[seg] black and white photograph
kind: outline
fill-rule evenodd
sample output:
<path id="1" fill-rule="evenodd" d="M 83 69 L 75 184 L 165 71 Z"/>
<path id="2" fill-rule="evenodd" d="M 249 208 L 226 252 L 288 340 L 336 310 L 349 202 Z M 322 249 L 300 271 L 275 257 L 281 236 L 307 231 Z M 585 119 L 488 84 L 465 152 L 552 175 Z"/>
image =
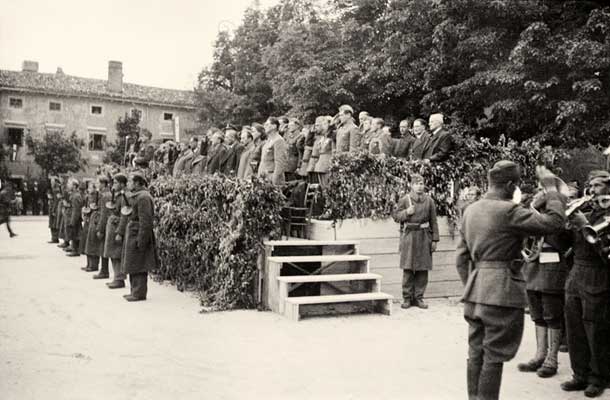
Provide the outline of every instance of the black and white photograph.
<path id="1" fill-rule="evenodd" d="M 0 399 L 13 400 L 543 400 L 610 399 L 610 3 L 600 0 L 149 0 L 0 0 Z"/>

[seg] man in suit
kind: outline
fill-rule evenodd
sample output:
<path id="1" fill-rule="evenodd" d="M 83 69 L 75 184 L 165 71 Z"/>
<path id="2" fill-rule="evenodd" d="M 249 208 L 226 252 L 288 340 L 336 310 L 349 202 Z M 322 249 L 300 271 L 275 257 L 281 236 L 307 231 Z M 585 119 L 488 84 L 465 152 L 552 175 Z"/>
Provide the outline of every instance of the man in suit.
<path id="1" fill-rule="evenodd" d="M 212 134 L 211 143 L 213 144 L 209 150 L 207 167 L 206 169 L 208 174 L 221 173 L 223 172 L 221 163 L 224 158 L 227 151 L 226 147 L 223 143 L 223 135 L 221 131 L 217 131 Z"/>
<path id="2" fill-rule="evenodd" d="M 411 148 L 411 156 L 413 160 L 422 160 L 427 149 L 429 144 L 430 139 L 430 135 L 426 129 L 426 122 L 422 119 L 416 119 L 413 124 L 413 129 L 414 141 Z"/>
<path id="3" fill-rule="evenodd" d="M 450 133 L 444 129 L 444 121 L 443 114 L 430 114 L 429 123 L 431 137 L 425 153 L 423 155 L 424 161 L 431 162 L 441 162 L 446 160 L 452 152 L 454 146 L 453 139 Z"/>
<path id="4" fill-rule="evenodd" d="M 524 309 L 527 303 L 524 277 L 521 270 L 523 263 L 521 252 L 523 239 L 527 236 L 539 236 L 555 232 L 563 227 L 565 222 L 565 199 L 556 189 L 556 177 L 543 167 L 538 169 L 538 178 L 545 191 L 545 209 L 541 213 L 512 202 L 522 177 L 520 167 L 512 161 L 503 160 L 496 163 L 488 173 L 489 189 L 485 197 L 465 209 L 461 229 L 461 237 L 456 254 L 457 270 L 465 288 L 462 300 L 464 304 L 464 316 L 469 326 L 469 346 L 467 368 L 467 385 L 469 399 L 497 399 L 500 391 L 503 363 L 513 359 L 520 345 L 524 323 Z"/>
<path id="5" fill-rule="evenodd" d="M 339 112 L 338 116 L 340 121 L 340 125 L 336 132 L 336 153 L 353 152 L 357 151 L 360 146 L 360 130 L 355 124 L 353 118 L 353 108 L 348 105 L 343 105 L 339 108 Z"/>
<path id="6" fill-rule="evenodd" d="M 415 137 L 411 134 L 410 129 L 410 120 L 405 119 L 400 122 L 399 127 L 401 138 L 397 139 L 393 139 L 394 143 L 392 155 L 396 157 L 410 159 L 412 147 L 415 141 Z"/>
<path id="7" fill-rule="evenodd" d="M 239 167 L 239 162 L 241 154 L 245 147 L 237 140 L 237 129 L 231 126 L 225 130 L 225 141 L 226 151 L 222 160 L 221 161 L 221 169 L 224 174 L 228 176 L 235 176 Z"/>

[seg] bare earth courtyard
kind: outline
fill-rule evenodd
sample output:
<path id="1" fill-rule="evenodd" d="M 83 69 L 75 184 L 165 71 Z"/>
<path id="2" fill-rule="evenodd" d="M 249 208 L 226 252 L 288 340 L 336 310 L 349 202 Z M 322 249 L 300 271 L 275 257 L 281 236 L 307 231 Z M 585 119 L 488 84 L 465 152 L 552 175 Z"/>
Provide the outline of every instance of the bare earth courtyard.
<path id="1" fill-rule="evenodd" d="M 430 310 L 403 310 L 395 303 L 393 316 L 373 315 L 306 319 L 297 324 L 271 312 L 241 311 L 200 314 L 198 300 L 192 295 L 178 292 L 173 286 L 149 282 L 149 301 L 129 304 L 121 298 L 129 289 L 112 291 L 80 270 L 85 258 L 68 258 L 54 245 L 48 244 L 47 220 L 42 217 L 24 217 L 13 221 L 18 237 L 10 241 L 4 227 L 0 227 L 0 398 L 8 400 L 35 399 L 176 399 L 465 399 L 466 324 L 462 318 L 462 307 L 453 300 L 430 301 Z M 505 366 L 501 399 L 583 399 L 583 392 L 570 394 L 561 391 L 558 384 L 570 376 L 567 354 L 561 354 L 559 376 L 545 380 L 517 371 L 516 364 L 529 358 L 534 352 L 533 324 L 527 320 L 525 337 L 517 358 Z M 601 398 L 610 398 L 608 392 Z"/>

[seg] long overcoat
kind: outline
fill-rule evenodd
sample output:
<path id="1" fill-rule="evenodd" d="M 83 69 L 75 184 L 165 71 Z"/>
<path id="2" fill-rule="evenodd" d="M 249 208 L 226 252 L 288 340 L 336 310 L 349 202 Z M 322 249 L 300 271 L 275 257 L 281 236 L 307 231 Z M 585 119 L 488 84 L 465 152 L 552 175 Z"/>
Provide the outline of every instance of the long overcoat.
<path id="1" fill-rule="evenodd" d="M 67 240 L 65 234 L 64 224 L 65 218 L 64 220 L 63 203 L 63 194 L 59 193 L 56 209 L 55 229 L 57 229 L 58 234 L 58 238 L 61 239 Z"/>
<path id="2" fill-rule="evenodd" d="M 263 146 L 261 152 L 261 160 L 258 172 L 258 176 L 267 179 L 275 185 L 279 185 L 285 183 L 285 178 L 284 173 L 286 169 L 287 157 L 287 146 L 285 141 L 279 134 L 276 138 L 267 140 Z"/>
<path id="3" fill-rule="evenodd" d="M 85 249 L 85 254 L 96 257 L 101 257 L 102 253 L 104 240 L 103 238 L 99 238 L 97 234 L 98 230 L 98 225 L 101 221 L 102 217 L 102 207 L 100 207 L 102 195 L 99 195 L 97 203 L 97 210 L 93 210 L 91 211 L 87 237 L 87 243 Z"/>
<path id="4" fill-rule="evenodd" d="M 418 195 L 414 193 L 409 193 L 401 198 L 393 215 L 395 221 L 401 223 L 401 233 L 399 245 L 400 255 L 400 268 L 403 269 L 417 271 L 427 271 L 432 269 L 432 242 L 439 242 L 439 235 L 435 205 L 433 199 L 427 195 Z M 408 215 L 406 211 L 410 204 L 413 204 L 415 211 L 413 215 Z M 424 224 L 424 227 L 416 226 L 419 225 Z"/>
<path id="5" fill-rule="evenodd" d="M 80 238 L 81 227 L 82 217 L 83 199 L 79 190 L 76 190 L 71 193 L 70 198 L 69 219 L 69 223 L 68 227 L 70 240 L 79 240 Z"/>
<path id="6" fill-rule="evenodd" d="M 111 259 L 120 259 L 122 255 L 122 242 L 116 240 L 116 235 L 120 233 L 122 237 L 125 233 L 119 229 L 121 214 L 121 208 L 126 205 L 124 196 L 122 194 L 117 196 L 114 209 L 107 209 L 108 216 L 105 231 L 105 235 L 103 257 Z"/>
<path id="7" fill-rule="evenodd" d="M 80 235 L 79 248 L 79 253 L 81 254 L 85 254 L 87 240 L 88 230 L 89 230 L 90 212 L 86 213 L 83 213 L 82 218 L 82 227 Z"/>
<path id="8" fill-rule="evenodd" d="M 124 241 L 124 245 L 121 264 L 123 272 L 127 274 L 131 274 L 147 272 L 153 270 L 157 267 L 157 260 L 156 247 L 153 228 L 154 211 L 153 198 L 147 190 L 141 190 L 133 193 L 130 201 L 132 205 L 132 212 L 128 219 Z"/>

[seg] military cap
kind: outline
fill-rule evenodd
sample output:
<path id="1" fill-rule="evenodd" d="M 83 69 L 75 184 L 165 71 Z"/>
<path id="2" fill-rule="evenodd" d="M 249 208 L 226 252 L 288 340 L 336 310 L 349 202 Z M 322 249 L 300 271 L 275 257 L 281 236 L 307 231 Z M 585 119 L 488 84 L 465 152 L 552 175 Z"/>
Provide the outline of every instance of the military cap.
<path id="1" fill-rule="evenodd" d="M 339 107 L 339 113 L 348 113 L 353 114 L 354 112 L 353 108 L 349 105 L 343 105 Z"/>
<path id="2" fill-rule="evenodd" d="M 521 170 L 519 166 L 515 163 L 511 161 L 507 160 L 502 160 L 495 163 L 493 167 L 488 171 L 488 180 L 490 184 L 503 184 L 511 181 L 515 183 L 519 182 L 521 175 Z"/>
<path id="3" fill-rule="evenodd" d="M 230 124 L 226 124 L 228 125 L 225 128 L 225 132 L 230 130 L 235 131 L 237 131 L 237 129 L 234 125 Z"/>
<path id="4" fill-rule="evenodd" d="M 146 186 L 148 186 L 148 181 L 144 175 L 143 173 L 136 171 L 131 174 L 132 180 L 139 180 Z"/>
<path id="5" fill-rule="evenodd" d="M 606 183 L 610 182 L 610 174 L 608 171 L 602 170 L 593 170 L 589 172 L 588 177 L 588 181 L 590 182 L 596 179 L 601 179 L 602 182 Z"/>
<path id="6" fill-rule="evenodd" d="M 125 174 L 121 173 L 118 173 L 113 176 L 113 180 L 114 180 L 123 184 L 126 184 L 128 179 Z"/>

